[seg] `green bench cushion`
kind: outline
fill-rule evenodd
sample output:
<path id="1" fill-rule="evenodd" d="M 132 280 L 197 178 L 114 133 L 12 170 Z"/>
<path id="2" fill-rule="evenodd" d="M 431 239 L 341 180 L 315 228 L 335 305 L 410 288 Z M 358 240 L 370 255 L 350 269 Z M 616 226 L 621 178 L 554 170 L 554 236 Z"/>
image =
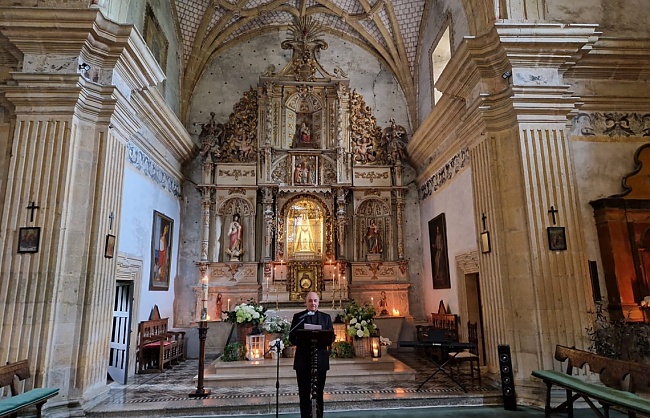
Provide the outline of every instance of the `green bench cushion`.
<path id="1" fill-rule="evenodd" d="M 0 398 L 0 416 L 16 412 L 25 407 L 36 404 L 42 401 L 45 401 L 51 397 L 55 396 L 60 390 L 56 388 L 35 388 L 27 392 L 10 397 Z"/>
<path id="2" fill-rule="evenodd" d="M 592 398 L 601 400 L 610 405 L 615 405 L 632 409 L 639 412 L 650 413 L 650 399 L 640 397 L 632 393 L 586 382 L 580 379 L 558 371 L 544 370 L 536 370 L 531 373 L 534 376 L 587 396 Z"/>

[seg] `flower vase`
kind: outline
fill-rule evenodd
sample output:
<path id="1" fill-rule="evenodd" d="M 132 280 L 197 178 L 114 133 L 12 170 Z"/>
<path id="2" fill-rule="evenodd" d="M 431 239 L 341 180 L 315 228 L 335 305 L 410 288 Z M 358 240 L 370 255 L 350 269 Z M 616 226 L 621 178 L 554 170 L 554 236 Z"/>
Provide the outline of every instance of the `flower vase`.
<path id="1" fill-rule="evenodd" d="M 370 338 L 353 338 L 353 344 L 355 356 L 360 358 L 369 357 L 371 356 L 371 349 Z"/>
<path id="2" fill-rule="evenodd" d="M 291 358 L 295 357 L 296 346 L 288 346 L 290 347 L 285 347 L 283 351 L 283 356 L 287 358 Z"/>
<path id="3" fill-rule="evenodd" d="M 243 324 L 237 324 L 237 341 L 245 345 L 247 344 L 247 336 L 253 334 L 253 330 L 254 328 L 253 324 L 245 323 L 241 323 Z"/>

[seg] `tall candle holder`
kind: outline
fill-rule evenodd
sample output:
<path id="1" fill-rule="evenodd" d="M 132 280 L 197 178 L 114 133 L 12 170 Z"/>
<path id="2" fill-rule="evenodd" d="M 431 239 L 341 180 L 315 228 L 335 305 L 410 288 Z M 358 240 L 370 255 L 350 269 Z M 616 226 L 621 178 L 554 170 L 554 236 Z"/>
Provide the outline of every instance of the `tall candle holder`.
<path id="1" fill-rule="evenodd" d="M 204 389 L 204 376 L 205 354 L 205 346 L 207 334 L 208 327 L 207 326 L 207 321 L 203 320 L 199 322 L 199 328 L 198 326 L 200 348 L 199 359 L 198 371 L 197 390 L 189 394 L 189 397 L 195 398 L 198 397 L 205 397 L 211 394 L 211 389 Z"/>

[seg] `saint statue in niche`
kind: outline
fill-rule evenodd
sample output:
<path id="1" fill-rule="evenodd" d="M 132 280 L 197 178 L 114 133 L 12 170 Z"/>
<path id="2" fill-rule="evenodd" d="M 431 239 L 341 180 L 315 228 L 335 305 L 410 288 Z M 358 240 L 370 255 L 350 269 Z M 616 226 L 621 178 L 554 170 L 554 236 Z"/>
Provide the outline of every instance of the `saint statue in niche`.
<path id="1" fill-rule="evenodd" d="M 242 238 L 243 228 L 240 222 L 240 216 L 237 212 L 233 216 L 232 222 L 230 223 L 228 232 L 229 242 L 229 247 L 225 251 L 230 257 L 230 261 L 239 261 L 244 252 L 242 244 Z"/>
<path id="2" fill-rule="evenodd" d="M 312 122 L 312 114 L 297 114 L 297 123 L 293 141 L 293 148 L 319 148 L 319 144 L 315 140 L 313 133 Z"/>
<path id="3" fill-rule="evenodd" d="M 374 219 L 372 219 L 367 229 L 366 237 L 368 253 L 371 254 L 378 254 L 382 252 L 381 240 L 379 228 L 376 223 Z"/>

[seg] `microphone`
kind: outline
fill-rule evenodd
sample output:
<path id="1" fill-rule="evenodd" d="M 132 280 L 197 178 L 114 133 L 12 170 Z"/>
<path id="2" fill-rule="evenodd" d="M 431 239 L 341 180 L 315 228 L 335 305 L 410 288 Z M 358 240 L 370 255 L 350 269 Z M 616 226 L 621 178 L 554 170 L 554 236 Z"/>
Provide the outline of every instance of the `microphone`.
<path id="1" fill-rule="evenodd" d="M 305 318 L 309 315 L 309 311 L 306 312 L 297 318 L 300 320 Z"/>

